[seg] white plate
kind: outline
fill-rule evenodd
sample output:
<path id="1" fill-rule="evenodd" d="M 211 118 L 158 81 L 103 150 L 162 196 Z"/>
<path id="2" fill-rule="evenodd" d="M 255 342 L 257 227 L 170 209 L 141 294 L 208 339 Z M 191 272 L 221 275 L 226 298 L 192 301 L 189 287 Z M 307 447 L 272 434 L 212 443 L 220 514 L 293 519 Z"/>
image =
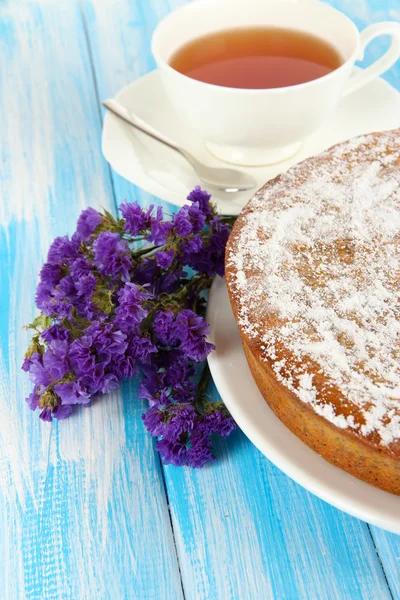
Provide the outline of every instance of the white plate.
<path id="1" fill-rule="evenodd" d="M 187 193 L 199 182 L 191 168 L 178 154 L 121 121 L 112 114 L 107 113 L 104 122 L 102 142 L 103 154 L 115 171 L 129 181 L 166 201 L 179 206 L 185 205 Z M 400 93 L 381 79 L 376 79 L 358 91 L 342 100 L 336 112 L 323 128 L 305 141 L 300 151 L 289 160 L 269 167 L 242 168 L 255 177 L 259 188 L 267 181 L 301 160 L 355 135 L 400 127 Z M 200 137 L 177 116 L 165 95 L 158 72 L 154 71 L 129 85 L 117 94 L 116 99 L 168 136 L 186 148 L 198 158 L 213 166 L 227 166 L 209 153 Z M 230 194 L 210 190 L 221 214 L 237 214 L 255 191 Z"/>
<path id="2" fill-rule="evenodd" d="M 389 531 L 400 534 L 400 497 L 387 493 L 359 480 L 327 462 L 303 443 L 277 418 L 263 398 L 251 375 L 243 350 L 237 326 L 230 305 L 224 280 L 217 278 L 213 283 L 208 303 L 207 318 L 211 328 L 210 340 L 216 345 L 216 350 L 209 355 L 209 364 L 214 381 L 223 400 L 239 426 L 256 447 L 273 463 L 286 474 L 309 491 L 334 506 L 356 517 Z"/>

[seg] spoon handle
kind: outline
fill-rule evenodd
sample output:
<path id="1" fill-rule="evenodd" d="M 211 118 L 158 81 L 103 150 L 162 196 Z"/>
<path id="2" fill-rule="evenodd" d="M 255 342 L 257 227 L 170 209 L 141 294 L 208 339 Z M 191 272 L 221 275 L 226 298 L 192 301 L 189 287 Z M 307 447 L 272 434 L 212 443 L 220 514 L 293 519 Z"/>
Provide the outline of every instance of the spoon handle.
<path id="1" fill-rule="evenodd" d="M 103 101 L 103 106 L 128 123 L 138 129 L 150 136 L 182 154 L 184 154 L 182 149 L 180 147 L 167 137 L 148 124 L 142 119 L 134 114 L 126 107 L 112 99 Z"/>

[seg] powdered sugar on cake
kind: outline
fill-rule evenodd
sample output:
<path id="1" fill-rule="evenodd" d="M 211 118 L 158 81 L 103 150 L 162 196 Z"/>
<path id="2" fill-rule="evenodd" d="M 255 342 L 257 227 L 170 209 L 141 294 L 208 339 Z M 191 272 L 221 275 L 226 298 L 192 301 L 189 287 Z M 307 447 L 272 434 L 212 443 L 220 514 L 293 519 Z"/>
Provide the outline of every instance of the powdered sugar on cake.
<path id="1" fill-rule="evenodd" d="M 363 136 L 338 146 L 293 168 L 273 183 L 260 190 L 247 207 L 228 257 L 228 264 L 234 272 L 229 284 L 239 307 L 239 326 L 249 338 L 258 341 L 263 358 L 272 365 L 277 378 L 320 415 L 338 427 L 356 429 L 360 435 L 373 438 L 386 446 L 400 439 L 400 306 L 399 302 L 400 266 L 400 145 L 395 132 Z M 333 401 L 329 392 L 334 387 L 343 398 L 339 404 Z"/>

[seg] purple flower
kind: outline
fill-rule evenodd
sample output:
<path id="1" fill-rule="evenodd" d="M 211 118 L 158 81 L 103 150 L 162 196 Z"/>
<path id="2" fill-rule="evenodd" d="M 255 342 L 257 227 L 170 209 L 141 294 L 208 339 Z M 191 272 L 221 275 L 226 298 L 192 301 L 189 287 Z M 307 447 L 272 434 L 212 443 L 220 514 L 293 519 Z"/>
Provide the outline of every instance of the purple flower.
<path id="1" fill-rule="evenodd" d="M 160 269 L 155 259 L 150 258 L 146 258 L 138 265 L 135 271 L 135 277 L 136 283 L 141 284 L 139 285 L 153 284 L 157 277 L 160 271 Z"/>
<path id="2" fill-rule="evenodd" d="M 114 328 L 112 324 L 103 324 L 96 322 L 87 328 L 83 336 L 73 341 L 70 347 L 69 358 L 71 366 L 78 378 L 78 383 L 80 387 L 91 395 L 100 392 L 112 391 L 118 387 L 119 381 L 114 371 L 118 371 L 116 366 L 123 357 L 128 345 L 125 334 Z"/>
<path id="3" fill-rule="evenodd" d="M 159 452 L 164 464 L 170 464 L 176 466 L 181 466 L 185 465 L 186 459 L 186 452 L 187 454 L 186 446 L 184 443 L 177 441 L 170 441 L 166 439 L 162 439 L 157 442 L 156 447 Z"/>
<path id="4" fill-rule="evenodd" d="M 161 368 L 165 370 L 162 374 L 162 385 L 168 389 L 172 389 L 172 395 L 175 401 L 179 403 L 189 402 L 194 400 L 195 390 L 195 384 L 192 379 L 196 372 L 195 368 L 191 364 L 190 359 L 183 353 L 181 349 L 170 348 L 165 352 L 160 351 L 157 355 L 158 362 Z"/>
<path id="5" fill-rule="evenodd" d="M 191 391 L 193 391 L 193 385 L 189 379 L 194 373 L 194 369 L 190 368 L 189 366 L 187 357 L 181 355 L 179 359 L 171 362 L 166 372 L 165 381 L 166 385 L 174 388 L 180 384 L 185 383 L 190 384 Z"/>
<path id="6" fill-rule="evenodd" d="M 121 204 L 120 210 L 124 219 L 117 222 L 126 231 L 118 234 L 111 222 L 91 207 L 83 211 L 78 220 L 76 232 L 70 240 L 67 236 L 56 238 L 49 251 L 47 263 L 42 268 L 36 297 L 38 306 L 44 315 L 50 316 L 52 324 L 40 334 L 40 352 L 29 353 L 22 366 L 29 374 L 34 384 L 33 392 L 26 400 L 32 410 L 39 408 L 41 420 L 64 419 L 71 415 L 74 405 L 89 405 L 94 394 L 111 392 L 118 387 L 122 379 L 141 373 L 140 397 L 148 400 L 149 407 L 143 418 L 145 425 L 152 435 L 159 438 L 156 446 L 165 464 L 199 466 L 214 459 L 211 448 L 212 435 L 216 433 L 225 438 L 235 426 L 233 419 L 218 405 L 212 406 L 196 393 L 196 363 L 203 360 L 214 346 L 206 341 L 209 326 L 201 316 L 205 301 L 202 297 L 196 299 L 197 286 L 182 288 L 191 269 L 210 276 L 223 273 L 224 254 L 229 228 L 215 213 L 208 193 L 197 187 L 187 196 L 191 204 L 181 208 L 170 221 L 165 221 L 162 207 L 142 209 L 137 202 Z M 144 237 L 156 247 L 151 254 L 139 253 L 132 258 L 131 244 L 138 235 Z M 200 315 L 186 307 L 196 306 Z"/>
<path id="7" fill-rule="evenodd" d="M 99 212 L 89 206 L 88 208 L 81 212 L 81 214 L 78 219 L 77 226 L 77 233 L 81 240 L 87 240 L 94 232 L 97 227 L 102 221 L 102 216 Z"/>
<path id="8" fill-rule="evenodd" d="M 49 347 L 45 352 L 42 359 L 43 366 L 52 381 L 58 380 L 62 379 L 68 370 L 68 365 L 65 356 L 58 355 L 52 352 Z M 60 344 L 64 344 L 67 346 L 67 342 L 57 342 Z"/>
<path id="9" fill-rule="evenodd" d="M 26 356 L 25 355 L 23 363 L 21 367 L 25 372 L 29 372 L 32 363 L 31 359 Z"/>
<path id="10" fill-rule="evenodd" d="M 36 304 L 40 310 L 43 304 L 51 301 L 53 295 L 56 287 L 62 279 L 62 269 L 60 264 L 52 264 L 48 262 L 44 264 L 40 272 L 40 281 L 37 287 L 36 294 Z"/>
<path id="11" fill-rule="evenodd" d="M 115 390 L 119 387 L 119 381 L 114 373 L 106 373 L 104 369 L 108 368 L 106 363 L 96 363 L 93 371 L 79 378 L 78 381 L 79 386 L 88 391 L 90 396 L 100 392 L 103 393 L 108 393 Z"/>
<path id="12" fill-rule="evenodd" d="M 140 384 L 138 392 L 138 398 L 148 400 L 151 406 L 156 404 L 159 405 L 156 395 L 158 391 L 158 386 L 153 386 L 151 381 L 145 381 Z M 153 390 L 154 387 L 154 392 Z"/>
<path id="13" fill-rule="evenodd" d="M 39 418 L 46 422 L 51 422 L 52 420 L 52 411 L 50 407 L 44 407 L 39 416 Z"/>
<path id="14" fill-rule="evenodd" d="M 157 352 L 157 348 L 152 342 L 150 338 L 146 336 L 139 336 L 135 335 L 131 338 L 126 354 L 132 358 L 138 360 L 142 364 L 146 363 L 148 358 L 150 354 Z"/>
<path id="15" fill-rule="evenodd" d="M 48 283 L 40 281 L 38 285 L 36 291 L 35 302 L 36 300 L 36 306 L 41 310 L 43 306 L 46 306 L 51 300 L 53 288 Z"/>
<path id="16" fill-rule="evenodd" d="M 183 241 L 181 245 L 181 252 L 183 253 L 182 258 L 182 262 L 186 265 L 188 255 L 199 253 L 203 246 L 201 237 L 197 236 L 190 239 Z"/>
<path id="17" fill-rule="evenodd" d="M 40 398 L 38 394 L 36 393 L 37 389 L 37 386 L 35 386 L 34 391 L 26 398 L 26 402 L 31 410 L 35 411 L 38 407 L 39 402 Z"/>
<path id="18" fill-rule="evenodd" d="M 200 233 L 204 226 L 206 221 L 206 216 L 200 209 L 197 203 L 196 203 L 191 206 L 182 206 L 174 216 L 172 223 L 173 222 L 175 233 L 180 236 L 185 238 L 192 233 L 193 234 Z"/>
<path id="19" fill-rule="evenodd" d="M 42 290 L 38 290 L 37 300 L 41 301 L 40 308 L 47 314 L 61 318 L 66 314 L 68 319 L 72 313 L 73 307 L 79 315 L 88 319 L 92 319 L 95 314 L 99 316 L 97 307 L 91 302 L 91 298 L 95 291 L 96 287 L 96 278 L 92 272 L 93 266 L 86 259 L 78 258 L 71 263 L 69 267 L 70 273 L 61 279 L 57 287 L 49 293 L 42 294 Z"/>
<path id="20" fill-rule="evenodd" d="M 202 231 L 206 221 L 206 217 L 196 203 L 190 206 L 185 205 L 173 216 L 173 222 L 175 233 L 180 236 L 185 238 L 192 234 L 196 234 Z"/>
<path id="21" fill-rule="evenodd" d="M 214 234 L 211 238 L 210 243 L 214 250 L 220 252 L 224 252 L 227 241 L 230 234 L 230 227 L 225 223 L 223 223 L 220 217 L 215 216 L 210 223 L 211 229 Z"/>
<path id="22" fill-rule="evenodd" d="M 104 363 L 97 363 L 92 373 L 79 378 L 78 382 L 80 386 L 88 391 L 90 396 L 99 393 L 106 394 L 115 390 L 119 387 L 119 381 L 114 373 L 106 373 Z"/>
<path id="23" fill-rule="evenodd" d="M 96 280 L 95 276 L 91 273 L 80 276 L 80 278 L 75 281 L 75 287 L 77 295 L 87 300 L 89 300 L 93 294 L 95 290 L 96 286 Z"/>
<path id="24" fill-rule="evenodd" d="M 129 246 L 121 237 L 118 233 L 114 233 L 109 231 L 106 231 L 99 234 L 93 245 L 94 253 L 94 261 L 99 270 L 105 275 L 113 277 L 115 279 L 119 277 L 124 282 L 129 281 L 129 272 L 132 266 L 130 257 Z"/>
<path id="25" fill-rule="evenodd" d="M 78 376 L 83 376 L 87 374 L 91 374 L 94 370 L 96 362 L 95 356 L 91 351 L 92 339 L 86 335 L 73 341 L 70 347 L 69 358 L 72 368 L 77 375 Z"/>
<path id="26" fill-rule="evenodd" d="M 159 404 L 161 400 L 160 399 L 160 391 L 162 388 L 163 373 L 158 373 L 158 369 L 152 365 L 147 365 L 142 369 L 145 377 L 141 383 L 139 387 L 138 396 L 141 399 L 147 399 L 150 403 L 151 406 L 155 403 Z"/>
<path id="27" fill-rule="evenodd" d="M 94 368 L 78 378 L 78 384 L 84 389 L 91 395 L 95 394 L 102 391 L 105 385 L 105 363 L 95 363 Z"/>
<path id="28" fill-rule="evenodd" d="M 41 356 L 37 353 L 34 353 L 31 357 L 31 363 L 29 373 L 31 380 L 36 386 L 46 388 L 52 382 L 52 378 L 45 368 L 43 364 Z"/>
<path id="29" fill-rule="evenodd" d="M 175 232 L 178 235 L 185 238 L 192 233 L 193 227 L 189 217 L 189 206 L 185 205 L 174 215 L 173 220 L 173 224 Z"/>
<path id="30" fill-rule="evenodd" d="M 156 253 L 156 260 L 158 265 L 164 270 L 169 269 L 173 262 L 175 255 L 174 250 L 170 250 L 164 251 L 160 251 Z"/>
<path id="31" fill-rule="evenodd" d="M 90 402 L 90 396 L 77 382 L 74 381 L 55 385 L 54 390 L 61 400 L 61 405 L 86 404 Z"/>
<path id="32" fill-rule="evenodd" d="M 127 337 L 123 332 L 115 328 L 113 324 L 103 324 L 96 322 L 86 329 L 85 335 L 81 339 L 82 341 L 85 337 L 85 344 L 90 344 L 90 346 L 96 354 L 97 360 L 107 362 L 118 360 L 119 356 L 124 354 L 128 346 Z"/>
<path id="33" fill-rule="evenodd" d="M 149 229 L 150 225 L 150 215 L 155 205 L 150 206 L 147 211 L 143 210 L 136 201 L 130 204 L 126 201 L 121 204 L 119 208 L 125 220 L 125 231 L 135 237 L 145 230 Z"/>
<path id="34" fill-rule="evenodd" d="M 45 303 L 41 306 L 41 310 L 45 315 L 62 320 L 65 318 L 70 319 L 72 315 L 72 303 L 65 301 L 52 301 Z"/>
<path id="35" fill-rule="evenodd" d="M 177 466 L 186 465 L 198 469 L 208 462 L 215 460 L 212 450 L 211 433 L 217 433 L 223 437 L 229 435 L 235 427 L 233 419 L 222 411 L 215 409 L 203 415 L 199 415 L 191 402 L 162 409 L 157 405 L 153 405 L 143 417 L 146 427 L 153 436 L 163 438 L 156 444 L 165 464 L 172 464 Z"/>
<path id="36" fill-rule="evenodd" d="M 60 281 L 62 277 L 62 272 L 61 265 L 59 264 L 45 263 L 42 268 L 40 272 L 40 281 L 48 285 L 50 289 L 56 286 Z"/>
<path id="37" fill-rule="evenodd" d="M 40 281 L 37 287 L 36 294 L 36 305 L 45 315 L 63 318 L 70 315 L 72 310 L 72 305 L 75 295 L 75 288 L 71 276 L 69 275 L 62 277 L 62 272 L 61 265 L 46 263 L 42 269 L 40 275 Z"/>
<path id="38" fill-rule="evenodd" d="M 119 380 L 114 373 L 107 373 L 104 378 L 102 389 L 101 388 L 102 393 L 111 393 L 111 392 L 116 390 L 119 386 Z"/>
<path id="39" fill-rule="evenodd" d="M 205 414 L 202 419 L 205 429 L 210 433 L 217 433 L 222 437 L 226 437 L 236 428 L 236 424 L 232 417 L 219 409 L 215 409 L 210 412 Z"/>
<path id="40" fill-rule="evenodd" d="M 71 335 L 69 331 L 59 324 L 55 324 L 44 330 L 41 334 L 41 337 L 45 342 L 50 343 L 55 340 L 65 341 L 69 344 L 71 340 Z"/>
<path id="41" fill-rule="evenodd" d="M 67 235 L 63 237 L 57 237 L 53 242 L 48 252 L 48 262 L 57 265 L 70 262 L 70 261 L 75 259 L 78 255 L 78 251 L 80 239 L 74 235 L 70 241 Z"/>
<path id="42" fill-rule="evenodd" d="M 173 389 L 174 399 L 179 403 L 193 402 L 195 398 L 195 383 L 189 380 L 185 380 L 182 384 L 176 384 Z"/>
<path id="43" fill-rule="evenodd" d="M 116 361 L 113 366 L 113 372 L 117 379 L 121 380 L 132 377 L 139 372 L 136 359 L 129 356 L 125 354 Z"/>
<path id="44" fill-rule="evenodd" d="M 201 189 L 200 186 L 196 186 L 190 193 L 187 197 L 188 200 L 192 202 L 197 204 L 199 208 L 204 215 L 212 215 L 213 211 L 210 204 L 211 195 L 207 192 Z"/>
<path id="45" fill-rule="evenodd" d="M 124 286 L 118 293 L 118 298 L 119 304 L 116 310 L 116 317 L 114 323 L 115 327 L 126 333 L 137 330 L 137 327 L 148 314 L 148 310 L 143 307 L 144 302 L 152 297 L 148 292 L 142 291 L 135 283 L 127 282 Z"/>
<path id="46" fill-rule="evenodd" d="M 160 246 L 166 243 L 169 232 L 173 225 L 169 222 L 165 222 L 153 221 L 151 225 L 151 234 L 147 238 L 147 240 L 153 242 L 156 246 Z"/>
<path id="47" fill-rule="evenodd" d="M 76 295 L 76 291 L 73 279 L 69 274 L 61 279 L 58 285 L 55 289 L 53 293 L 53 297 L 57 300 L 64 300 L 68 299 L 73 300 Z"/>
<path id="48" fill-rule="evenodd" d="M 177 339 L 174 332 L 174 315 L 172 311 L 156 311 L 156 312 L 153 318 L 153 330 L 158 340 L 161 344 L 168 345 L 172 345 L 176 343 Z"/>
<path id="49" fill-rule="evenodd" d="M 193 204 L 192 206 L 189 206 L 188 212 L 190 221 L 192 225 L 192 234 L 196 234 L 202 231 L 206 221 L 206 216 L 202 213 L 197 204 Z"/>
<path id="50" fill-rule="evenodd" d="M 75 281 L 86 275 L 92 273 L 93 266 L 86 258 L 82 257 L 78 257 L 77 259 L 72 262 L 69 266 L 70 274 Z"/>
<path id="51" fill-rule="evenodd" d="M 49 344 L 49 348 L 52 352 L 54 356 L 60 360 L 64 360 L 66 357 L 68 353 L 68 347 L 69 349 L 68 341 L 64 339 L 53 339 Z M 47 350 L 45 354 L 46 356 L 47 352 Z"/>
<path id="52" fill-rule="evenodd" d="M 75 307 L 78 314 L 89 322 L 97 318 L 100 321 L 104 321 L 107 317 L 91 300 L 79 297 L 75 302 Z"/>
<path id="53" fill-rule="evenodd" d="M 182 263 L 199 272 L 212 276 L 216 275 L 224 276 L 224 265 L 225 247 L 229 236 L 230 230 L 229 226 L 221 221 L 220 217 L 214 217 L 210 223 L 211 229 L 211 234 L 208 239 L 207 244 L 202 246 L 198 249 L 188 246 L 192 241 L 181 244 L 182 255 L 180 257 Z"/>
<path id="54" fill-rule="evenodd" d="M 163 435 L 165 428 L 164 421 L 165 415 L 165 411 L 159 409 L 158 405 L 153 405 L 148 409 L 146 413 L 142 415 L 142 418 L 148 431 L 154 436 L 159 437 Z"/>
<path id="55" fill-rule="evenodd" d="M 164 429 L 163 438 L 173 442 L 178 441 L 184 433 L 189 433 L 195 428 L 196 411 L 193 405 L 189 404 L 180 404 L 172 407 L 169 410 L 170 415 Z"/>
<path id="56" fill-rule="evenodd" d="M 214 461 L 215 458 L 212 452 L 211 441 L 210 436 L 202 434 L 197 435 L 195 434 L 191 436 L 191 446 L 187 452 L 186 457 L 186 462 L 187 466 L 194 468 L 200 468 L 204 466 L 207 462 Z"/>
<path id="57" fill-rule="evenodd" d="M 64 405 L 60 404 L 54 408 L 52 415 L 56 418 L 60 420 L 67 418 L 72 414 L 72 407 L 68 405 Z"/>
<path id="58" fill-rule="evenodd" d="M 163 245 L 166 243 L 168 235 L 172 227 L 172 223 L 168 221 L 163 222 L 163 212 L 162 207 L 157 207 L 156 217 L 151 217 L 150 230 L 150 235 L 146 239 L 151 242 L 152 242 L 157 246 Z"/>
<path id="59" fill-rule="evenodd" d="M 149 362 L 149 358 L 153 353 L 157 352 L 157 348 L 148 336 L 130 335 L 126 351 L 123 356 L 118 357 L 118 360 L 113 361 L 110 366 L 112 372 L 119 380 L 124 379 L 138 373 L 138 362 L 143 366 Z"/>
<path id="60" fill-rule="evenodd" d="M 182 262 L 189 267 L 196 271 L 212 276 L 215 274 L 214 258 L 213 258 L 209 247 L 207 245 L 201 252 L 193 253 L 186 253 L 182 258 Z"/>
<path id="61" fill-rule="evenodd" d="M 68 371 L 69 367 L 66 358 L 66 353 L 68 346 L 67 341 L 60 341 L 56 340 L 46 350 L 43 356 L 38 353 L 33 353 L 29 360 L 29 374 L 32 381 L 35 385 L 35 392 L 39 394 L 52 383 L 63 378 Z"/>
<path id="62" fill-rule="evenodd" d="M 205 339 L 209 332 L 209 326 L 204 319 L 189 309 L 185 309 L 177 314 L 174 330 L 175 334 L 181 343 L 180 349 L 191 359 L 197 362 L 204 361 L 207 355 L 216 347 Z"/>
<path id="63" fill-rule="evenodd" d="M 154 295 L 158 296 L 163 293 L 171 294 L 177 291 L 182 284 L 182 280 L 186 278 L 187 274 L 185 271 L 176 269 L 172 272 L 168 272 L 162 277 L 158 279 L 154 287 Z"/>
<path id="64" fill-rule="evenodd" d="M 94 276 L 88 275 L 90 276 L 84 276 L 75 284 L 76 294 L 74 299 L 70 299 L 70 302 L 78 315 L 89 321 L 96 319 L 101 321 L 108 317 L 100 309 L 92 300 L 96 291 L 97 283 Z"/>

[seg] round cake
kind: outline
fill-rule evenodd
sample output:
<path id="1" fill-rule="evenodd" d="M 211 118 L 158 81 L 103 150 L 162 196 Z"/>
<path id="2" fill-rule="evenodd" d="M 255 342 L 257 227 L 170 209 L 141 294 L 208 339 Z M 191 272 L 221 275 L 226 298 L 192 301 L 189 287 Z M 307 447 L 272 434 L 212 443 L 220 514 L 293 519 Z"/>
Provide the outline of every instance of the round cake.
<path id="1" fill-rule="evenodd" d="M 306 160 L 266 184 L 250 201 L 236 221 L 227 246 L 226 277 L 231 304 L 238 324 L 247 360 L 258 387 L 272 410 L 299 438 L 328 461 L 361 479 L 391 493 L 400 494 L 400 147 L 399 130 L 361 136 L 336 146 L 315 157 Z"/>

